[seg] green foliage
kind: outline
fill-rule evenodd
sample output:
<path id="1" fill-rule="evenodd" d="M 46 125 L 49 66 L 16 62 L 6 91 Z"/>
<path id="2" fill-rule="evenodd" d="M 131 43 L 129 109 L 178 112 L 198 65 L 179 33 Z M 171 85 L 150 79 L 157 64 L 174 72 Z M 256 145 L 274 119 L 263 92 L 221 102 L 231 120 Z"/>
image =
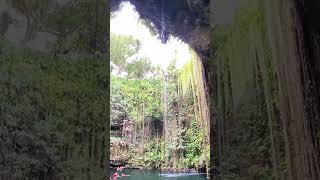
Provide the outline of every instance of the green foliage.
<path id="1" fill-rule="evenodd" d="M 128 63 L 127 67 L 128 77 L 133 79 L 133 78 L 137 79 L 141 79 L 150 71 L 152 67 L 151 63 L 148 58 L 141 58 L 137 60 L 130 63 Z"/>
<path id="2" fill-rule="evenodd" d="M 195 87 L 195 80 L 193 62 L 192 60 L 188 60 L 190 61 L 184 65 L 179 71 L 178 78 L 178 82 L 181 88 L 182 94 L 182 95 L 186 95 L 187 93 L 191 91 L 192 92 Z"/>
<path id="3" fill-rule="evenodd" d="M 205 137 L 203 132 L 199 131 L 199 126 L 196 121 L 192 121 L 192 123 L 190 129 L 187 130 L 185 137 L 185 145 L 184 143 L 186 153 L 185 156 L 186 157 L 184 161 L 185 161 L 187 167 L 197 167 L 200 163 L 205 161 L 206 160 L 205 157 L 207 152 L 205 152 L 206 148 L 204 148 Z"/>
<path id="4" fill-rule="evenodd" d="M 109 77 L 107 65 L 104 58 L 84 57 L 80 59 L 71 59 L 63 57 L 53 57 L 45 54 L 37 53 L 27 50 L 17 50 L 8 46 L 1 45 L 0 62 L 1 66 L 0 71 L 2 75 L 0 79 L 0 130 L 1 143 L 0 153 L 4 155 L 0 159 L 1 173 L 16 175 L 16 179 L 35 178 L 45 175 L 53 177 L 76 177 L 90 173 L 92 177 L 99 174 L 100 164 L 103 168 L 106 158 L 106 140 L 105 121 L 108 117 L 107 108 L 109 100 L 108 95 Z M 92 145 L 93 140 L 97 146 Z M 91 155 L 96 152 L 96 157 Z"/>
<path id="5" fill-rule="evenodd" d="M 138 155 L 139 153 L 135 147 L 129 149 L 129 153 L 131 157 L 130 160 L 131 158 L 130 164 L 134 166 L 142 166 L 146 168 L 154 168 L 154 169 L 162 167 L 164 162 L 164 143 L 162 140 L 158 139 L 153 139 L 146 143 L 146 151 L 142 153 L 144 154 L 141 156 L 137 157 L 137 153 Z"/>
<path id="6" fill-rule="evenodd" d="M 127 73 L 127 77 L 131 79 L 140 79 L 144 78 L 147 73 L 152 71 L 154 68 L 151 64 L 150 60 L 146 57 L 138 57 L 138 51 L 140 50 L 141 42 L 131 36 L 130 36 L 111 34 L 111 41 L 110 52 L 111 62 L 117 67 L 112 67 L 113 69 L 117 68 L 117 74 L 120 74 L 124 72 Z M 129 61 L 130 58 L 130 63 Z"/>
<path id="7" fill-rule="evenodd" d="M 46 20 L 42 23 L 41 30 L 50 32 L 58 36 L 58 40 L 55 46 L 54 52 L 59 53 L 63 53 L 66 51 L 71 51 L 91 53 L 99 52 L 103 53 L 107 53 L 107 39 L 109 26 L 106 19 L 110 18 L 107 11 L 107 2 L 103 0 L 88 1 L 86 0 L 80 0 L 70 3 L 70 2 L 63 5 L 59 5 L 55 7 L 46 13 Z"/>
<path id="8" fill-rule="evenodd" d="M 203 81 L 196 82 L 202 77 L 197 74 L 201 69 L 195 63 L 196 54 L 194 54 L 193 59 L 180 70 L 175 67 L 176 59 L 171 62 L 165 72 L 161 72 L 151 65 L 150 61 L 146 58 L 137 56 L 140 48 L 140 42 L 130 36 L 111 34 L 111 45 L 110 49 L 112 66 L 113 70 L 117 70 L 116 75 L 111 77 L 111 125 L 121 127 L 114 131 L 120 131 L 123 120 L 128 119 L 134 122 L 133 143 L 128 143 L 127 139 L 122 139 L 120 143 L 129 144 L 128 150 L 123 150 L 115 145 L 114 148 L 122 151 L 121 156 L 126 158 L 132 166 L 137 166 L 149 168 L 169 167 L 180 168 L 188 167 L 197 169 L 199 165 L 209 161 L 209 146 L 205 143 L 207 139 L 206 132 L 198 129 L 205 128 L 204 123 L 207 119 L 203 118 L 200 114 L 200 92 L 198 84 Z M 155 137 L 150 134 L 146 134 L 151 128 L 150 124 L 156 121 L 161 122 L 160 124 L 166 123 L 166 129 L 160 131 L 165 131 L 167 137 L 163 139 L 154 139 Z M 151 72 L 158 73 L 158 77 L 150 78 L 146 79 L 146 74 Z M 127 75 L 123 77 L 117 76 L 125 72 Z M 118 153 L 114 152 L 115 159 L 119 157 Z M 158 78 L 160 74 L 162 79 Z M 168 109 L 164 112 L 165 107 Z M 192 127 L 189 125 L 193 123 Z M 202 126 L 198 123 L 201 122 Z"/>
<path id="9" fill-rule="evenodd" d="M 161 84 L 159 80 L 154 79 L 150 79 L 134 80 L 117 77 L 111 77 L 111 99 L 114 99 L 118 102 L 123 102 L 129 114 L 129 117 L 137 121 L 141 121 L 141 119 L 136 119 L 139 115 L 141 116 L 143 112 L 146 117 L 151 117 L 152 119 L 156 119 L 160 120 L 162 116 L 162 112 L 161 110 L 162 106 L 160 96 L 161 98 Z"/>
<path id="10" fill-rule="evenodd" d="M 177 78 L 181 77 L 182 71 L 178 71 L 175 67 L 175 62 L 173 61 L 168 68 L 167 73 L 167 100 L 169 108 L 167 114 L 167 139 L 152 139 L 155 137 L 144 137 L 145 139 L 140 138 L 136 139 L 137 142 L 130 145 L 127 151 L 124 153 L 132 166 L 142 166 L 148 168 L 170 167 L 181 168 L 187 167 L 192 168 L 196 168 L 201 164 L 207 162 L 209 158 L 209 146 L 205 145 L 206 139 L 205 132 L 200 130 L 200 126 L 196 120 L 194 112 L 194 103 L 197 103 L 192 96 L 188 98 L 180 98 L 184 95 L 178 93 L 178 82 Z M 142 123 L 146 124 L 151 120 L 163 120 L 163 103 L 161 98 L 163 93 L 163 82 L 157 79 L 131 79 L 111 76 L 111 106 L 114 107 L 119 103 L 128 114 L 128 118 L 135 122 L 136 127 Z M 192 69 L 185 73 L 186 76 L 193 75 L 194 71 L 193 66 L 190 66 Z M 111 115 L 112 124 L 120 119 L 118 118 L 112 118 L 117 116 Z M 136 134 L 144 128 L 138 128 Z M 181 101 L 179 107 L 177 106 L 178 100 Z M 122 108 L 116 108 L 118 112 Z M 122 139 L 123 142 L 127 140 Z M 197 88 L 195 85 L 193 88 Z M 191 89 L 187 89 L 189 92 Z M 185 125 L 182 125 L 183 121 Z M 190 122 L 192 125 L 188 125 Z M 112 113 L 117 111 L 112 111 Z"/>
<path id="11" fill-rule="evenodd" d="M 112 62 L 120 68 L 119 71 L 123 71 L 126 70 L 127 62 L 127 58 L 131 57 L 136 54 L 139 50 L 141 45 L 139 41 L 131 36 L 119 35 L 115 34 L 111 34 L 110 37 L 110 58 L 111 62 Z"/>

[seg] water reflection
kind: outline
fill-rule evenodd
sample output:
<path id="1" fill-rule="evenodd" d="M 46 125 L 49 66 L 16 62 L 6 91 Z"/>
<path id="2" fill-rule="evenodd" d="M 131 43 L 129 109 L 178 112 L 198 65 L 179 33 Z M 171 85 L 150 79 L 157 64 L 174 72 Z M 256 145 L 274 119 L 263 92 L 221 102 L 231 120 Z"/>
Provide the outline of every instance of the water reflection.
<path id="1" fill-rule="evenodd" d="M 205 180 L 206 178 L 205 174 L 191 173 L 164 173 L 159 170 L 149 170 L 131 169 L 125 169 L 124 172 L 126 175 L 130 175 L 131 176 L 122 177 L 118 177 L 117 180 L 168 180 Z M 111 169 L 111 173 L 110 175 L 112 178 L 112 176 L 116 171 L 115 169 Z"/>

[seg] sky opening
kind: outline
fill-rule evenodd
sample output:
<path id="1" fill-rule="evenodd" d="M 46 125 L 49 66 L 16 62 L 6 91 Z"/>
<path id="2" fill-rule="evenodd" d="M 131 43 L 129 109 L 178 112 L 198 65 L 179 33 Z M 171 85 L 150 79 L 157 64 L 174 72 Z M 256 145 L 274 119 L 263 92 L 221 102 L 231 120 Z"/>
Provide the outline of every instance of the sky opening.
<path id="1" fill-rule="evenodd" d="M 110 25 L 110 31 L 115 34 L 122 35 L 130 35 L 137 39 L 141 42 L 141 48 L 139 52 L 138 51 L 138 56 L 143 57 L 148 57 L 153 65 L 157 66 L 158 64 L 164 71 L 176 55 L 176 60 L 177 58 L 176 66 L 179 70 L 191 57 L 190 47 L 177 38 L 172 36 L 171 35 L 169 39 L 166 44 L 162 44 L 158 34 L 157 36 L 152 35 L 149 29 L 139 21 L 140 19 L 139 15 L 136 11 L 133 5 L 127 2 L 122 4 L 120 9 L 115 14 L 113 18 L 111 18 Z"/>

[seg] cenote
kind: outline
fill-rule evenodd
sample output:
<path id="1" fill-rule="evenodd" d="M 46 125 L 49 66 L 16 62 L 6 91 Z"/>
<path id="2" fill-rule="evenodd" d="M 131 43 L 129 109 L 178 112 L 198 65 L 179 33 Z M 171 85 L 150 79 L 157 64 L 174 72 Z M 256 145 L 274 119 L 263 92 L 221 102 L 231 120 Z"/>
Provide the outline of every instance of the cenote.
<path id="1" fill-rule="evenodd" d="M 206 179 L 206 175 L 205 174 L 195 173 L 173 173 L 161 172 L 161 170 L 149 170 L 143 169 L 145 170 L 137 169 L 125 169 L 124 172 L 127 175 L 131 175 L 129 176 L 121 177 L 117 177 L 117 179 L 126 180 L 151 180 L 149 179 L 156 180 L 167 180 L 165 179 L 174 180 L 202 180 Z M 116 171 L 115 169 L 111 169 L 110 173 L 110 177 L 112 177 L 112 176 Z"/>
<path id="2" fill-rule="evenodd" d="M 142 19 L 134 6 L 128 2 L 120 4 L 118 11 L 113 13 L 110 23 L 110 61 L 111 77 L 110 100 L 111 110 L 110 117 L 111 121 L 110 142 L 110 163 L 116 167 L 118 163 L 125 164 L 127 169 L 124 173 L 130 175 L 126 177 L 116 177 L 122 179 L 135 179 L 139 180 L 148 179 L 190 179 L 194 180 L 206 178 L 206 174 L 202 175 L 198 173 L 208 172 L 209 156 L 209 117 L 205 91 L 204 74 L 203 65 L 199 56 L 191 47 L 175 36 L 166 34 L 165 31 L 168 27 L 164 25 L 166 18 L 163 14 L 171 9 L 167 5 L 168 1 L 163 0 L 161 6 L 161 27 Z M 167 173 L 172 172 L 189 172 L 187 173 Z M 111 170 L 111 177 L 116 172 Z M 159 170 L 145 170 L 151 168 Z"/>

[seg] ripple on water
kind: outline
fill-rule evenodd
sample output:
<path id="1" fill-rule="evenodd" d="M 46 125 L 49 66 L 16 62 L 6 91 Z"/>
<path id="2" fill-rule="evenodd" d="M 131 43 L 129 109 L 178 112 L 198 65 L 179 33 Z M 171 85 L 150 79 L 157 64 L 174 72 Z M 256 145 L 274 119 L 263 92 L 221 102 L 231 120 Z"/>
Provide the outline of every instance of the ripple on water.
<path id="1" fill-rule="evenodd" d="M 174 174 L 159 174 L 160 176 L 167 177 L 174 177 L 189 176 L 198 176 L 202 174 L 196 173 L 176 173 Z"/>

